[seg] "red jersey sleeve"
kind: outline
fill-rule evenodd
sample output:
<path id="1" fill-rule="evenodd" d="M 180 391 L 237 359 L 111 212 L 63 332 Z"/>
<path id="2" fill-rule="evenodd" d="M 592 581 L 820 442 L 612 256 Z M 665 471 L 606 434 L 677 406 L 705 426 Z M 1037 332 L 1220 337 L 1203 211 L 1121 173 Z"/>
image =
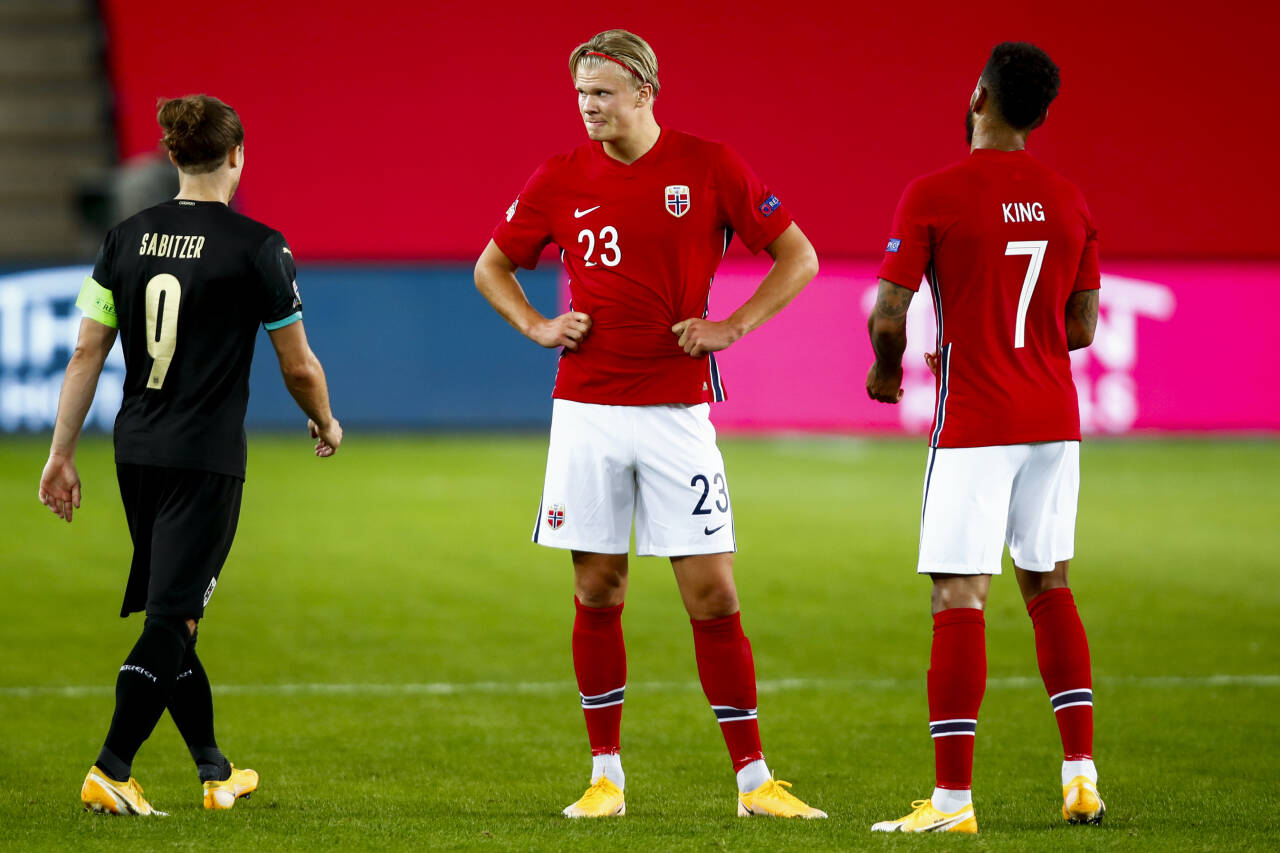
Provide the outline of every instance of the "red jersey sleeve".
<path id="1" fill-rule="evenodd" d="M 1097 232 L 1088 209 L 1082 202 L 1082 215 L 1086 232 L 1086 237 L 1078 271 L 1071 292 L 1100 289 L 1100 272 L 1097 243 Z"/>
<path id="2" fill-rule="evenodd" d="M 719 187 L 722 215 L 752 253 L 756 254 L 773 242 L 792 222 L 792 218 L 774 193 L 764 185 L 742 158 L 728 146 L 721 146 Z"/>
<path id="3" fill-rule="evenodd" d="M 933 251 L 931 229 L 928 221 L 929 207 L 924 186 L 920 180 L 915 180 L 907 186 L 897 206 L 890 235 L 885 250 L 885 256 L 878 274 L 880 278 L 917 292 L 923 277 L 932 259 Z"/>
<path id="4" fill-rule="evenodd" d="M 520 194 L 505 214 L 505 219 L 496 226 L 491 237 L 500 250 L 517 266 L 529 269 L 535 268 L 542 251 L 553 238 L 548 208 L 548 189 L 550 182 L 550 160 L 538 168 L 528 180 Z"/>

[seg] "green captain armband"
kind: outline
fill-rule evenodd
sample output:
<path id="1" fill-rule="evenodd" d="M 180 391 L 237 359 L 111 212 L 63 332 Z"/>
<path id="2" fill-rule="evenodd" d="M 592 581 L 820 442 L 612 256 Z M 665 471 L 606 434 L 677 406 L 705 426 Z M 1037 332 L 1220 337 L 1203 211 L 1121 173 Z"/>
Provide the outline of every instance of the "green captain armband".
<path id="1" fill-rule="evenodd" d="M 114 329 L 119 327 L 113 295 L 110 290 L 103 287 L 91 277 L 86 277 L 76 303 L 86 317 Z"/>

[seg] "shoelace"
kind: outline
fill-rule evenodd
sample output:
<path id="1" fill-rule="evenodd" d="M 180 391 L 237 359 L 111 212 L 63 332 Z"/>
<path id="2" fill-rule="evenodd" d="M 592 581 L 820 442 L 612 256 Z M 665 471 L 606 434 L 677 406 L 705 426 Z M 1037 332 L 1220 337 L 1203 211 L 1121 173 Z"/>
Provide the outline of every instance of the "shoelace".
<path id="1" fill-rule="evenodd" d="M 806 805 L 787 790 L 784 790 L 792 787 L 792 783 L 784 780 L 780 780 L 770 779 L 771 784 L 768 793 L 789 804 L 797 804 L 802 806 Z"/>
<path id="2" fill-rule="evenodd" d="M 582 798 L 582 803 L 593 803 L 606 797 L 608 793 L 604 783 L 608 781 L 607 777 L 603 776 L 598 780 L 592 784 Z"/>

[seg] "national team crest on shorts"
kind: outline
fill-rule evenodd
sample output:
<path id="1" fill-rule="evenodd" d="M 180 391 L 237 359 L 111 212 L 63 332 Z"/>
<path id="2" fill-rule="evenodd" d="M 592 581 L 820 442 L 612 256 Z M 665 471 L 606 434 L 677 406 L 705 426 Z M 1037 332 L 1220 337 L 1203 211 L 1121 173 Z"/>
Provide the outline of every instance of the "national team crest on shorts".
<path id="1" fill-rule="evenodd" d="M 554 504 L 547 509 L 546 520 L 549 527 L 553 530 L 558 530 L 563 526 L 565 519 L 565 506 L 562 504 Z"/>
<path id="2" fill-rule="evenodd" d="M 678 218 L 684 216 L 690 208 L 690 190 L 688 186 L 680 185 L 668 185 L 665 189 L 665 204 L 667 212 Z"/>

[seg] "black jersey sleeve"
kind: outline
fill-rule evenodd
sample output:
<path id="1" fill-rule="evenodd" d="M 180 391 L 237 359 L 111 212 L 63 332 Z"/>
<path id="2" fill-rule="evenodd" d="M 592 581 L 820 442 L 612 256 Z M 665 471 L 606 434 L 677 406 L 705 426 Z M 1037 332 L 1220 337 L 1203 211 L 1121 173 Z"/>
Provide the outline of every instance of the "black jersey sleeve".
<path id="1" fill-rule="evenodd" d="M 116 232 L 113 228 L 107 235 L 99 249 L 92 272 L 92 279 L 100 286 L 108 290 L 115 291 L 112 270 L 114 260 L 116 236 Z"/>
<path id="2" fill-rule="evenodd" d="M 255 261 L 255 269 L 258 275 L 260 288 L 260 320 L 269 331 L 288 325 L 302 317 L 302 303 L 296 280 L 296 269 L 292 254 L 283 236 L 278 232 L 273 232 L 262 245 Z"/>

